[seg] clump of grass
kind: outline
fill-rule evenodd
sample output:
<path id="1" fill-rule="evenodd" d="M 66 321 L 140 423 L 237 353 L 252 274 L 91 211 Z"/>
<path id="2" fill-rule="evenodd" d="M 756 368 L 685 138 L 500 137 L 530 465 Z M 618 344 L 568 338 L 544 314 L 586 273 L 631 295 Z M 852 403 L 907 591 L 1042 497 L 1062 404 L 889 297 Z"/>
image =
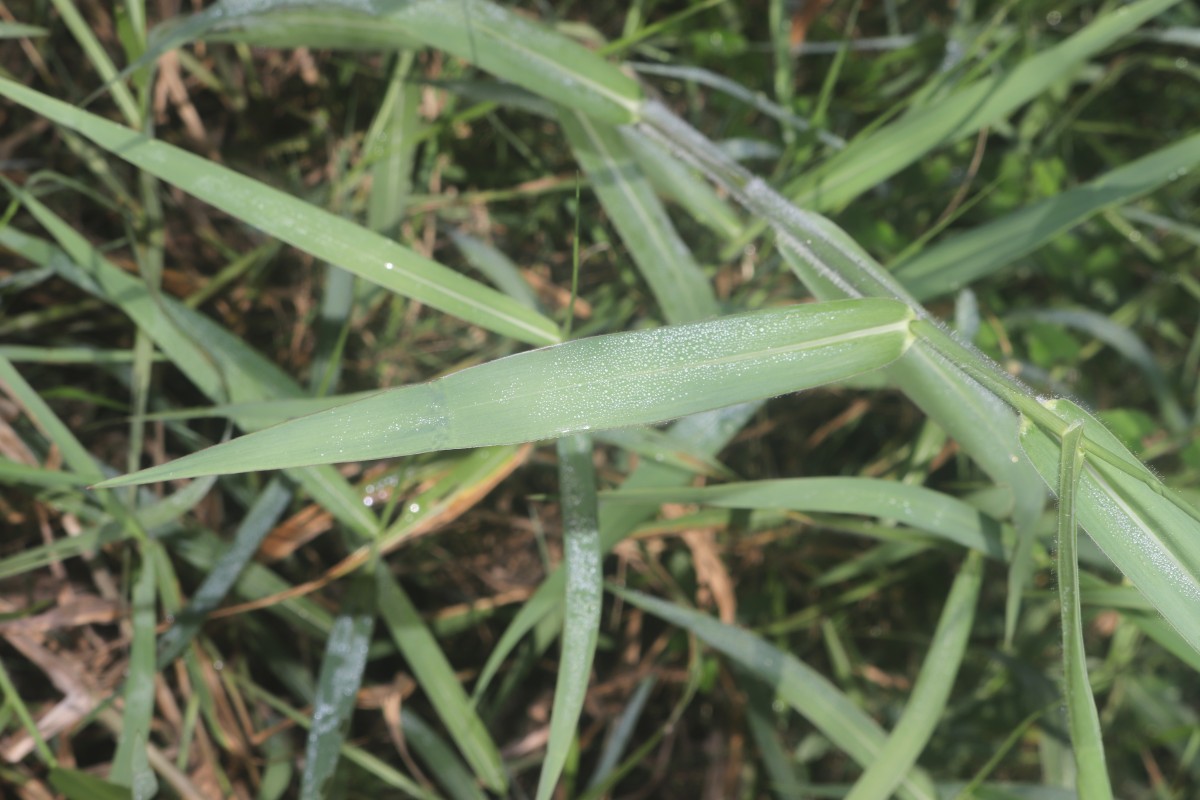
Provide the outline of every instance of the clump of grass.
<path id="1" fill-rule="evenodd" d="M 27 45 L 0 83 L 22 134 L 6 141 L 24 172 L 2 184 L 12 200 L 0 244 L 22 261 L 0 284 L 13 297 L 0 373 L 9 405 L 0 471 L 22 526 L 3 559 L 7 779 L 31 796 L 353 796 L 384 791 L 413 796 L 844 796 L 855 798 L 1188 796 L 1196 788 L 1197 721 L 1187 705 L 1200 661 L 1200 516 L 1188 496 L 1197 482 L 1195 282 L 1186 265 L 1198 239 L 1186 220 L 1200 140 L 1170 104 L 1131 126 L 1119 98 L 1145 90 L 1184 94 L 1189 66 L 1164 48 L 1191 13 L 1166 0 L 1070 15 L 1034 4 L 945 20 L 837 8 L 818 19 L 771 1 L 766 21 L 716 2 L 673 13 L 644 5 L 547 20 L 483 1 L 225 4 L 153 25 L 137 3 L 107 26 L 56 0 L 65 34 L 8 26 Z M 802 46 L 812 37 L 841 42 L 818 79 Z M 821 386 L 822 404 L 771 399 Z M 233 161 L 219 135 L 247 124 Z M 1112 381 L 1115 354 L 1144 381 Z M 621 62 L 659 61 L 638 79 Z"/>

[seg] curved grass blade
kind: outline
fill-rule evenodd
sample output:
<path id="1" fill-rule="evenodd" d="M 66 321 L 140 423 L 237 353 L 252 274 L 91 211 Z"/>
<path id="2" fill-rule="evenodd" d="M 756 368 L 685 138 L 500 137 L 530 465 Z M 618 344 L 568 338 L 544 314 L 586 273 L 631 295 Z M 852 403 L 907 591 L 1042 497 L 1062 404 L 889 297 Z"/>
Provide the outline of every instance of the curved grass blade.
<path id="1" fill-rule="evenodd" d="M 1085 431 L 1083 421 L 1075 420 L 1069 424 L 1063 435 L 1057 490 L 1059 500 L 1057 563 L 1063 639 L 1063 663 L 1066 706 L 1071 739 L 1076 765 L 1076 781 L 1081 797 L 1112 800 L 1113 794 L 1109 783 L 1100 725 L 1088 675 L 1082 625 L 1077 550 L 1076 489 L 1085 457 L 1082 445 Z"/>
<path id="2" fill-rule="evenodd" d="M 897 358 L 908 345 L 911 311 L 896 301 L 873 299 L 787 307 L 726 317 L 713 321 L 582 339 L 497 360 L 427 383 L 390 390 L 363 400 L 283 424 L 104 484 L 110 485 L 395 456 L 431 451 L 546 439 L 572 432 L 651 423 L 823 384 L 886 365 Z"/>
<path id="3" fill-rule="evenodd" d="M 882 750 L 846 796 L 847 800 L 886 800 L 916 762 L 943 713 L 962 661 L 973 624 L 979 592 L 982 584 L 983 559 L 977 551 L 968 554 L 954 582 L 941 615 L 933 638 L 905 709 Z"/>
<path id="4" fill-rule="evenodd" d="M 592 459 L 592 442 L 586 435 L 572 435 L 558 440 L 559 482 L 563 523 L 564 564 L 566 576 L 563 629 L 561 647 L 546 754 L 539 777 L 536 800 L 550 800 L 576 738 L 579 720 L 588 687 L 599 630 L 603 591 L 602 558 L 598 527 L 595 468 Z"/>
<path id="5" fill-rule="evenodd" d="M 885 734 L 872 719 L 826 678 L 791 655 L 781 651 L 751 632 L 722 623 L 707 615 L 632 590 L 611 586 L 609 590 L 626 601 L 668 622 L 690 631 L 739 665 L 756 678 L 775 690 L 778 697 L 807 719 L 837 746 L 863 767 L 867 767 L 880 757 L 885 745 Z M 899 790 L 902 797 L 935 800 L 939 796 L 930 779 L 914 767 L 902 777 Z"/>
<path id="6" fill-rule="evenodd" d="M 777 479 L 699 487 L 624 490 L 602 493 L 602 504 L 661 503 L 696 503 L 727 508 L 758 509 L 788 509 L 801 511 L 867 515 L 896 520 L 913 528 L 933 533 L 939 538 L 1001 560 L 1006 556 L 1000 524 L 973 507 L 953 497 L 923 487 L 879 479 L 830 478 Z"/>
<path id="7" fill-rule="evenodd" d="M 639 83 L 595 53 L 561 35 L 486 0 L 378 0 L 360 3 L 275 0 L 261 3 L 226 2 L 157 33 L 151 57 L 198 38 L 220 41 L 237 41 L 269 46 L 372 49 L 388 51 L 403 47 L 426 45 L 451 53 L 503 79 L 559 103 L 567 104 L 593 117 L 613 124 L 633 121 L 642 99 Z"/>
<path id="8" fill-rule="evenodd" d="M 715 316 L 718 310 L 715 296 L 709 283 L 676 231 L 660 201 L 628 149 L 619 130 L 567 108 L 562 108 L 559 115 L 560 122 L 575 155 L 589 177 L 592 186 L 664 313 L 666 320 L 671 323 L 690 322 Z"/>
<path id="9" fill-rule="evenodd" d="M 559 341 L 557 325 L 501 293 L 446 268 L 385 237 L 218 164 L 99 117 L 5 79 L 0 79 L 0 93 L 66 128 L 74 130 L 120 158 L 279 239 L 379 285 L 500 334 L 537 345 Z"/>
<path id="10" fill-rule="evenodd" d="M 325 786 L 335 771 L 344 741 L 344 732 L 354 708 L 356 696 L 362 680 L 375 617 L 373 584 L 368 580 L 356 580 L 351 583 L 350 592 L 330 631 L 320 672 L 306 747 L 304 771 L 301 778 L 300 799 L 317 800 L 326 796 Z"/>
<path id="11" fill-rule="evenodd" d="M 500 754 L 437 641 L 402 587 L 394 580 L 383 561 L 376 566 L 376 579 L 378 607 L 392 638 L 410 666 L 416 680 L 437 712 L 455 744 L 484 786 L 502 796 L 506 794 L 507 780 Z"/>
<path id="12" fill-rule="evenodd" d="M 1085 184 L 1030 205 L 996 220 L 948 238 L 894 267 L 893 273 L 916 298 L 924 300 L 954 291 L 1002 269 L 1069 229 L 1108 207 L 1130 201 L 1176 179 L 1200 162 L 1200 135 L 1195 135 L 1123 165 Z"/>
<path id="13" fill-rule="evenodd" d="M 1072 402 L 1058 398 L 1041 404 L 1063 422 L 1062 429 L 1076 420 L 1084 425 L 1084 446 L 1088 455 L 1080 474 L 1076 507 L 1079 522 L 1102 550 L 1193 648 L 1200 653 L 1200 522 L 1158 482 L 1157 478 L 1118 441 L 1100 422 Z M 1047 431 L 1027 417 L 1022 421 L 1021 444 L 1048 485 L 1057 486 L 1061 452 L 1060 431 Z M 1109 464 L 1100 454 L 1115 460 Z"/>

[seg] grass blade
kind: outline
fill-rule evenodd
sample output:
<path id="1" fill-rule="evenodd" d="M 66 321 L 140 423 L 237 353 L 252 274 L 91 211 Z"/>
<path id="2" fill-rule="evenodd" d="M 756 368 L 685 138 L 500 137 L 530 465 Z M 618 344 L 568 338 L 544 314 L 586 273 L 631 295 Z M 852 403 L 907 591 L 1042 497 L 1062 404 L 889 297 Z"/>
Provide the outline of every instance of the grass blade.
<path id="1" fill-rule="evenodd" d="M 1083 424 L 1088 457 L 1080 473 L 1076 506 L 1079 521 L 1100 548 L 1194 649 L 1200 653 L 1200 522 L 1171 497 L 1151 473 L 1100 422 L 1069 400 L 1046 400 L 1043 405 L 1066 425 L 1078 421 Z M 1057 487 L 1061 448 L 1058 437 L 1027 419 L 1022 422 L 1021 444 L 1048 485 Z M 1123 469 L 1095 457 L 1097 445 L 1122 463 Z"/>
<path id="2" fill-rule="evenodd" d="M 970 552 L 953 584 L 928 651 L 904 712 L 878 757 L 869 766 L 847 796 L 847 800 L 886 800 L 915 763 L 928 742 L 944 710 L 964 655 L 973 624 L 979 592 L 982 584 L 983 560 L 979 552 Z"/>
<path id="3" fill-rule="evenodd" d="M 1147 0 L 1107 10 L 1083 29 L 1060 44 L 1025 60 L 1014 68 L 996 72 L 993 76 L 969 85 L 938 101 L 913 111 L 875 133 L 852 142 L 820 168 L 792 182 L 781 192 L 799 206 L 833 210 L 842 208 L 860 194 L 888 179 L 932 150 L 973 133 L 1004 118 L 1125 35 L 1180 1 L 1178 0 Z"/>
<path id="4" fill-rule="evenodd" d="M 1006 267 L 1069 229 L 1108 207 L 1130 201 L 1174 180 L 1200 162 L 1200 135 L 1195 135 L 1121 166 L 1087 183 L 1028 206 L 996 220 L 951 237 L 895 266 L 892 272 L 916 298 L 924 300 L 954 291 Z"/>
<path id="5" fill-rule="evenodd" d="M 395 456 L 438 450 L 538 440 L 590 429 L 645 424 L 819 385 L 882 366 L 897 358 L 908 344 L 910 311 L 899 302 L 875 299 L 789 307 L 721 318 L 714 321 L 582 339 L 473 367 L 432 382 L 386 391 L 367 399 L 295 420 L 105 484 L 110 485 Z"/>
<path id="6" fill-rule="evenodd" d="M 610 590 L 626 601 L 668 622 L 688 630 L 737 663 L 756 678 L 775 690 L 778 697 L 811 722 L 836 745 L 862 766 L 867 767 L 879 757 L 884 748 L 885 736 L 882 730 L 840 690 L 823 676 L 789 654 L 779 650 L 754 633 L 722 623 L 704 614 L 634 591 L 610 586 Z M 938 793 L 927 777 L 912 769 L 902 780 L 902 797 L 937 799 Z"/>
<path id="7" fill-rule="evenodd" d="M 293 246 L 397 293 L 409 297 L 493 331 L 534 345 L 559 341 L 557 326 L 549 319 L 527 309 L 501 293 L 446 268 L 385 237 L 222 166 L 12 82 L 0 78 L 0 93 L 66 128 L 77 131 L 105 149 L 153 175 Z"/>
<path id="8" fill-rule="evenodd" d="M 410 599 L 388 571 L 385 563 L 381 562 L 375 569 L 379 609 L 392 638 L 410 666 L 416 679 L 440 717 L 455 744 L 484 786 L 501 795 L 506 794 L 507 780 L 500 754 L 436 640 Z"/>
<path id="9" fill-rule="evenodd" d="M 131 602 L 133 637 L 125 685 L 121 732 L 113 759 L 113 767 L 109 777 L 112 782 L 129 787 L 135 800 L 148 800 L 157 794 L 158 783 L 147 757 L 151 722 L 154 713 L 156 672 L 155 657 L 156 596 L 155 559 L 150 549 L 159 546 L 147 541 L 142 543 L 140 568 L 132 590 Z"/>
<path id="10" fill-rule="evenodd" d="M 560 663 L 558 668 L 546 755 L 540 772 L 536 800 L 550 800 L 576 737 L 580 717 L 591 674 L 592 664 L 598 638 L 603 591 L 602 558 L 598 526 L 595 471 L 590 437 L 575 434 L 558 440 L 559 482 L 563 521 L 564 564 L 566 577 Z"/>
<path id="11" fill-rule="evenodd" d="M 1063 436 L 1057 490 L 1059 500 L 1057 563 L 1063 639 L 1063 663 L 1066 707 L 1076 766 L 1077 786 L 1082 797 L 1104 800 L 1113 796 L 1109 783 L 1100 725 L 1088 675 L 1080 599 L 1077 550 L 1076 489 L 1084 462 L 1083 439 L 1085 431 L 1083 420 L 1076 420 L 1069 425 Z"/>
<path id="12" fill-rule="evenodd" d="M 713 486 L 652 489 L 627 489 L 602 494 L 602 504 L 662 503 L 696 503 L 727 508 L 756 509 L 780 509 L 875 516 L 895 520 L 919 530 L 927 531 L 946 541 L 979 551 L 993 558 L 1005 559 L 1005 549 L 999 523 L 966 503 L 936 491 L 899 482 L 865 478 L 806 478 L 762 480 Z"/>
<path id="13" fill-rule="evenodd" d="M 301 780 L 300 796 L 302 800 L 317 800 L 327 796 L 326 785 L 333 774 L 341 754 L 345 729 L 354 710 L 356 697 L 362 680 L 375 618 L 373 586 L 369 580 L 355 580 L 350 587 L 350 593 L 329 634 L 313 703 L 312 722 L 307 740 L 304 769 Z"/>
<path id="14" fill-rule="evenodd" d="M 593 188 L 670 323 L 683 323 L 707 318 L 717 315 L 717 303 L 709 283 L 676 231 L 656 195 L 628 149 L 618 129 L 565 108 L 560 111 L 560 122 L 575 155 L 589 177 Z"/>

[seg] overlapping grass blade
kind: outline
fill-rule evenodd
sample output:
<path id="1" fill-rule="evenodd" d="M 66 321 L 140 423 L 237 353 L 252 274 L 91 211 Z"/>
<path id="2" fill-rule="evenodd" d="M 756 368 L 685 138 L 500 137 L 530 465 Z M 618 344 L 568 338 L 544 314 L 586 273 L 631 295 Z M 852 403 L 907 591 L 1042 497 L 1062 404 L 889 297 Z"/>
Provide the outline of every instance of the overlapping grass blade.
<path id="1" fill-rule="evenodd" d="M 717 304 L 711 286 L 676 231 L 660 202 L 629 150 L 619 130 L 575 111 L 565 108 L 560 111 L 560 122 L 575 155 L 587 174 L 592 186 L 651 290 L 667 321 L 671 323 L 689 322 L 716 316 Z"/>
<path id="2" fill-rule="evenodd" d="M 450 236 L 455 245 L 473 266 L 482 273 L 496 287 L 526 307 L 542 313 L 540 305 L 531 286 L 521 275 L 518 267 L 502 252 L 485 242 L 461 231 L 451 231 Z"/>
<path id="3" fill-rule="evenodd" d="M 896 520 L 911 527 L 934 534 L 941 539 L 1003 560 L 1007 554 L 1000 524 L 961 500 L 926 488 L 892 481 L 864 478 L 830 478 L 768 479 L 703 487 L 679 487 L 655 489 L 625 489 L 602 494 L 602 504 L 673 503 L 696 503 L 727 508 L 758 509 L 788 509 L 801 511 L 867 515 Z"/>
<path id="4" fill-rule="evenodd" d="M 807 719 L 837 746 L 865 769 L 879 758 L 885 748 L 885 735 L 873 720 L 825 677 L 791 655 L 781 651 L 751 632 L 725 624 L 702 613 L 630 590 L 609 586 L 610 590 L 629 603 L 693 633 L 775 691 L 779 698 Z M 927 776 L 917 769 L 910 769 L 900 778 L 899 791 L 903 798 L 938 798 L 938 793 Z"/>
<path id="5" fill-rule="evenodd" d="M 0 93 L 66 128 L 76 131 L 120 158 L 275 237 L 397 293 L 409 297 L 493 331 L 534 345 L 559 341 L 557 326 L 550 320 L 526 308 L 505 295 L 446 268 L 385 237 L 222 166 L 1 78 Z"/>
<path id="6" fill-rule="evenodd" d="M 1196 651 L 1200 652 L 1200 523 L 1170 497 L 1154 475 L 1132 455 L 1102 424 L 1069 400 L 1048 400 L 1043 405 L 1063 422 L 1063 428 L 1076 421 L 1083 423 L 1087 458 L 1079 477 L 1077 508 L 1078 520 L 1094 541 Z M 1022 422 L 1021 444 L 1048 485 L 1057 486 L 1061 446 L 1058 436 L 1027 419 Z M 1121 468 L 1096 456 L 1094 444 L 1119 462 Z"/>
<path id="7" fill-rule="evenodd" d="M 961 567 L 947 599 L 925 658 L 904 711 L 881 751 L 847 795 L 847 800 L 886 800 L 911 768 L 926 745 L 944 711 L 962 661 L 973 625 L 979 592 L 982 584 L 983 560 L 979 552 L 970 552 Z"/>
<path id="8" fill-rule="evenodd" d="M 548 800 L 554 793 L 570 750 L 576 740 L 579 720 L 590 679 L 593 659 L 598 639 L 603 592 L 602 553 L 599 537 L 595 469 L 592 459 L 592 444 L 589 437 L 579 434 L 558 439 L 560 503 L 562 508 L 564 561 L 566 579 L 561 654 L 557 674 L 546 753 L 538 781 L 536 800 Z"/>
<path id="9" fill-rule="evenodd" d="M 374 586 L 368 578 L 351 581 L 348 594 L 328 636 L 312 710 L 312 722 L 307 739 L 304 770 L 301 778 L 300 797 L 304 800 L 320 800 L 328 795 L 326 785 L 332 777 L 341 754 L 345 731 L 353 712 L 358 691 L 362 681 L 376 614 Z"/>
<path id="10" fill-rule="evenodd" d="M 1060 234 L 1108 207 L 1128 202 L 1180 177 L 1200 162 L 1200 135 L 1195 135 L 1125 164 L 1087 183 L 1032 204 L 1003 217 L 952 236 L 895 266 L 892 272 L 916 298 L 924 300 L 953 291 L 1007 267 Z"/>
<path id="11" fill-rule="evenodd" d="M 387 570 L 386 564 L 381 562 L 376 569 L 376 578 L 378 606 L 390 635 L 405 658 L 418 682 L 449 732 L 453 741 L 485 787 L 501 795 L 505 794 L 508 783 L 500 754 L 436 640 L 407 594 Z"/>
<path id="12" fill-rule="evenodd" d="M 520 640 L 559 606 L 565 584 L 565 575 L 560 567 L 549 574 L 535 593 L 521 608 L 492 650 L 475 686 L 473 695 L 477 700 L 490 685 L 504 660 L 516 647 Z M 746 403 L 684 418 L 673 424 L 667 433 L 671 438 L 691 443 L 693 448 L 711 456 L 720 451 L 755 412 L 761 403 Z M 653 516 L 653 508 L 645 505 L 614 505 L 602 510 L 600 521 L 601 549 L 606 553 L 632 532 L 638 524 Z M 619 491 L 643 488 L 685 486 L 691 479 L 691 473 L 656 462 L 642 462 L 627 478 Z"/>
<path id="13" fill-rule="evenodd" d="M 883 366 L 896 359 L 908 345 L 910 310 L 896 301 L 871 299 L 780 308 L 721 318 L 714 321 L 594 337 L 512 356 L 430 382 L 386 391 L 367 399 L 295 420 L 108 483 L 117 485 L 215 473 L 227 473 L 396 456 L 422 452 L 547 439 L 571 432 L 651 423 L 819 385 Z"/>
<path id="14" fill-rule="evenodd" d="M 297 385 L 273 363 L 209 319 L 169 297 L 153 298 L 143 283 L 109 262 L 74 230 L 27 193 L 16 192 L 25 205 L 62 245 L 63 250 L 9 227 L 0 228 L 0 242 L 34 262 L 52 265 L 60 276 L 118 306 L 141 330 L 146 330 L 161 350 L 212 400 L 256 401 L 276 397 L 299 397 L 303 394 Z M 370 536 L 379 524 L 342 477 L 333 468 L 317 467 L 291 473 L 309 494 L 357 534 Z M 243 429 L 256 430 L 254 419 L 235 420 Z"/>
<path id="15" fill-rule="evenodd" d="M 466 765 L 436 731 L 417 714 L 405 706 L 401 711 L 401 723 L 405 743 L 428 765 L 431 772 L 453 800 L 488 800 Z"/>
<path id="16" fill-rule="evenodd" d="M 1076 489 L 1085 457 L 1083 447 L 1084 421 L 1076 420 L 1069 424 L 1063 435 L 1057 487 L 1058 500 L 1057 561 L 1063 644 L 1063 667 L 1066 705 L 1071 739 L 1076 765 L 1076 782 L 1082 797 L 1104 800 L 1113 796 L 1109 782 L 1100 725 L 1088 675 L 1080 599 L 1077 551 Z"/>

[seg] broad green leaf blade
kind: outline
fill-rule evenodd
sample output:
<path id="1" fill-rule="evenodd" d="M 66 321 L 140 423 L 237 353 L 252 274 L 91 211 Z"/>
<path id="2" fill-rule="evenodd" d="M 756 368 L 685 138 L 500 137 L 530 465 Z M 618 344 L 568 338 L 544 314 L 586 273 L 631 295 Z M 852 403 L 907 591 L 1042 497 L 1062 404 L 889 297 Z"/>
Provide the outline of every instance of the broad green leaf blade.
<path id="1" fill-rule="evenodd" d="M 1076 505 L 1079 522 L 1099 547 L 1196 651 L 1200 653 L 1200 523 L 1166 494 L 1170 492 L 1097 420 L 1069 400 L 1047 400 L 1042 404 L 1063 421 L 1063 428 L 1074 420 L 1083 422 L 1087 457 L 1079 479 Z M 1027 419 L 1022 421 L 1021 444 L 1048 485 L 1057 486 L 1061 445 L 1058 438 Z M 1116 467 L 1095 456 L 1096 446 L 1116 456 L 1126 470 Z"/>
<path id="2" fill-rule="evenodd" d="M 892 481 L 864 478 L 806 478 L 802 479 L 775 479 L 701 487 L 679 487 L 656 489 L 626 489 L 602 494 L 602 504 L 667 503 L 696 503 L 727 508 L 760 509 L 788 509 L 801 511 L 867 515 L 896 520 L 911 527 L 932 533 L 946 541 L 979 551 L 993 558 L 1004 560 L 1005 551 L 1000 524 L 973 507 L 953 497 L 922 487 Z"/>
<path id="3" fill-rule="evenodd" d="M 651 423 L 819 385 L 883 366 L 896 359 L 908 345 L 911 311 L 896 301 L 872 299 L 787 307 L 727 317 L 712 321 L 582 339 L 493 361 L 429 383 L 385 391 L 370 398 L 298 419 L 108 483 L 114 485 L 333 462 L 390 457 L 422 452 L 549 439 L 573 432 Z"/>
<path id="4" fill-rule="evenodd" d="M 148 800 L 157 794 L 158 782 L 148 760 L 147 750 L 150 744 L 150 729 L 154 712 L 156 597 L 155 559 L 151 549 L 160 545 L 145 540 L 141 545 L 140 570 L 132 588 L 131 599 L 133 637 L 125 683 L 121 730 L 110 776 L 111 782 L 130 787 L 134 800 Z"/>
<path id="5" fill-rule="evenodd" d="M 791 655 L 781 651 L 751 632 L 725 624 L 707 615 L 631 590 L 610 586 L 611 591 L 626 601 L 666 621 L 690 631 L 773 689 L 779 698 L 807 719 L 858 764 L 867 767 L 880 757 L 885 745 L 885 735 L 876 723 L 825 677 Z M 938 794 L 928 777 L 914 768 L 903 777 L 901 787 L 902 797 L 937 799 Z"/>
<path id="6" fill-rule="evenodd" d="M 1108 207 L 1130 201 L 1176 179 L 1200 162 L 1200 135 L 1195 135 L 1123 165 L 1087 183 L 1028 206 L 999 219 L 946 239 L 896 266 L 892 272 L 914 296 L 923 300 L 954 291 L 1010 265 L 1067 230 Z"/>
<path id="7" fill-rule="evenodd" d="M 353 581 L 343 608 L 335 620 L 327 641 L 313 705 L 312 720 L 306 746 L 304 771 L 301 778 L 300 799 L 305 800 L 318 800 L 327 796 L 326 784 L 333 775 L 343 747 L 344 733 L 354 709 L 356 697 L 361 684 L 374 624 L 375 608 L 373 585 L 369 579 Z"/>
<path id="8" fill-rule="evenodd" d="M 437 641 L 407 594 L 388 571 L 385 563 L 380 562 L 376 569 L 376 579 L 379 609 L 392 638 L 410 666 L 417 682 L 438 714 L 455 744 L 484 786 L 502 796 L 506 794 L 507 780 L 500 754 Z"/>
<path id="9" fill-rule="evenodd" d="M 595 468 L 592 459 L 592 442 L 586 435 L 572 435 L 558 440 L 559 484 L 563 523 L 564 562 L 566 577 L 563 632 L 546 754 L 539 777 L 536 800 L 550 800 L 575 740 L 590 677 L 599 630 L 603 594 L 602 555 L 598 526 Z"/>
<path id="10" fill-rule="evenodd" d="M 903 714 L 877 758 L 873 760 L 847 796 L 847 800 L 886 800 L 913 766 L 927 743 L 944 711 L 964 656 L 973 624 L 979 592 L 982 584 L 983 560 L 979 552 L 970 552 L 963 564 L 951 589 L 924 661 Z"/>
<path id="11" fill-rule="evenodd" d="M 83 135 L 120 158 L 287 243 L 397 293 L 409 297 L 493 331 L 532 344 L 548 344 L 560 339 L 556 324 L 500 293 L 450 270 L 385 237 L 222 166 L 14 83 L 0 78 L 0 93 L 62 126 Z"/>
<path id="12" fill-rule="evenodd" d="M 634 159 L 618 129 L 564 107 L 560 114 L 560 122 L 575 155 L 587 174 L 593 188 L 654 295 L 669 323 L 689 322 L 716 316 L 718 308 L 711 286 L 676 231 L 660 201 Z"/>
<path id="13" fill-rule="evenodd" d="M 1104 800 L 1113 796 L 1109 783 L 1100 725 L 1087 669 L 1080 601 L 1079 572 L 1077 549 L 1078 524 L 1076 514 L 1077 493 L 1076 489 L 1085 457 L 1082 445 L 1085 430 L 1083 421 L 1075 420 L 1069 424 L 1063 435 L 1057 489 L 1059 502 L 1057 538 L 1058 542 L 1057 561 L 1063 647 L 1063 665 L 1067 716 L 1076 765 L 1076 782 L 1082 797 Z"/>

